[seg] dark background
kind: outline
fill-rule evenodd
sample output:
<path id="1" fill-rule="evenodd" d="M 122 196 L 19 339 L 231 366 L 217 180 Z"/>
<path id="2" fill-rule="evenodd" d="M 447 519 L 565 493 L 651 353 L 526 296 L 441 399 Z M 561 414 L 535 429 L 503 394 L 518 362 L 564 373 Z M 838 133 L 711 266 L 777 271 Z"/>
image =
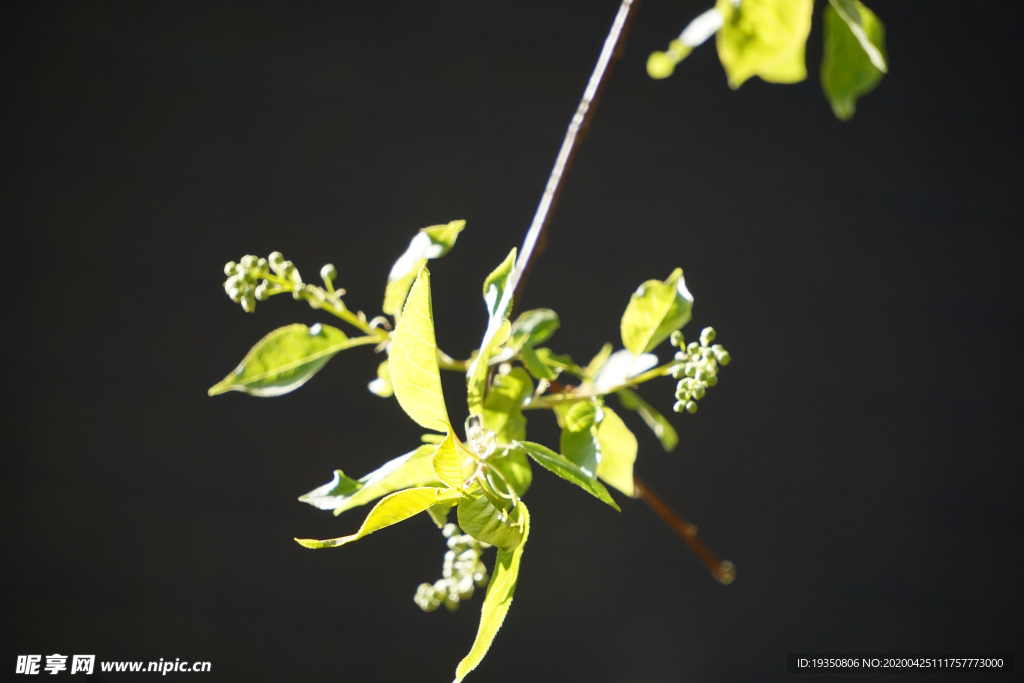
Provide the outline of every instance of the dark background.
<path id="1" fill-rule="evenodd" d="M 452 254 L 432 265 L 438 342 L 453 355 L 466 357 L 485 327 L 479 283 L 522 237 L 617 5 L 616 1 L 379 2 L 4 3 L 2 22 L 2 154 L 4 323 L 2 669 L 8 676 L 17 654 L 94 653 L 102 660 L 209 659 L 214 681 L 449 680 L 476 633 L 480 596 L 457 614 L 420 612 L 410 600 L 418 583 L 439 578 L 444 542 L 425 515 L 339 550 L 310 552 L 290 539 L 339 536 L 356 529 L 366 508 L 336 518 L 295 501 L 340 468 L 356 477 L 416 445 L 421 431 L 396 405 L 366 392 L 378 361 L 367 347 L 343 353 L 299 392 L 278 399 L 205 395 L 263 334 L 285 323 L 330 320 L 283 297 L 246 316 L 220 289 L 224 262 L 281 249 L 312 282 L 323 262 L 336 263 L 350 307 L 377 314 L 388 270 L 417 228 L 462 217 L 469 223 Z M 688 335 L 711 323 L 735 359 L 695 416 L 670 414 L 672 382 L 645 385 L 643 393 L 678 425 L 682 445 L 667 455 L 634 414 L 626 417 L 642 444 L 637 470 L 739 571 L 736 583 L 722 588 L 644 505 L 625 499 L 621 515 L 539 470 L 529 500 L 534 522 L 514 606 L 490 653 L 471 681 L 784 681 L 787 651 L 1011 651 L 1024 642 L 1020 423 L 1021 159 L 1018 2 L 870 3 L 886 24 L 892 71 L 847 124 L 835 120 L 818 87 L 821 3 L 816 8 L 805 83 L 783 87 L 754 80 L 731 92 L 711 43 L 696 51 L 668 81 L 649 81 L 643 64 L 709 2 L 645 0 L 555 213 L 548 251 L 536 262 L 523 305 L 557 309 L 564 324 L 551 345 L 585 362 L 606 340 L 618 342 L 620 314 L 637 285 L 682 266 L 697 303 Z M 531 438 L 557 444 L 552 418 L 532 415 Z M 458 376 L 445 385 L 454 420 L 465 417 Z"/>

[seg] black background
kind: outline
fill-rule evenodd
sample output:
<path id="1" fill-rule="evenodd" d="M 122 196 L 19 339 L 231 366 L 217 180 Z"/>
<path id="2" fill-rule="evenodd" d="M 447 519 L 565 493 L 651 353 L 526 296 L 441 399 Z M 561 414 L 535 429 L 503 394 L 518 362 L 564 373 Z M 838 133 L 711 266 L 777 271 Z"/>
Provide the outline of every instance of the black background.
<path id="1" fill-rule="evenodd" d="M 480 597 L 457 613 L 423 614 L 410 600 L 418 583 L 438 579 L 444 541 L 424 515 L 346 548 L 311 552 L 290 539 L 350 534 L 363 510 L 336 518 L 295 501 L 339 467 L 356 477 L 418 444 L 420 430 L 397 406 L 365 391 L 379 359 L 366 347 L 345 352 L 298 392 L 274 399 L 205 395 L 263 334 L 285 323 L 329 320 L 284 297 L 244 314 L 220 289 L 224 262 L 279 249 L 312 281 L 323 262 L 335 262 L 350 307 L 377 314 L 388 270 L 418 227 L 467 218 L 456 249 L 432 266 L 438 341 L 451 354 L 466 357 L 485 328 L 479 283 L 523 237 L 568 122 L 617 7 L 616 1 L 379 2 L 4 3 L 2 71 L 4 358 L 2 671 L 13 671 L 15 654 L 94 653 L 102 660 L 209 659 L 214 680 L 449 680 L 475 634 Z M 637 285 L 682 266 L 697 303 L 688 335 L 711 323 L 735 359 L 695 416 L 670 414 L 683 442 L 667 455 L 634 414 L 626 417 L 642 444 L 637 470 L 739 571 L 736 583 L 722 588 L 645 506 L 625 499 L 621 515 L 539 470 L 529 500 L 534 522 L 514 606 L 491 651 L 472 681 L 785 681 L 785 653 L 797 651 L 1009 651 L 1024 642 L 1020 423 L 1021 175 L 1018 3 L 871 3 L 887 25 L 892 71 L 847 124 L 835 120 L 818 87 L 821 3 L 808 48 L 808 81 L 787 87 L 752 80 L 730 92 L 712 44 L 699 49 L 666 82 L 647 79 L 643 63 L 709 3 L 645 0 L 555 213 L 548 250 L 536 263 L 522 305 L 553 307 L 563 322 L 551 345 L 585 362 L 605 341 L 617 341 L 620 314 Z M 552 418 L 533 415 L 531 438 L 558 443 Z M 645 397 L 668 413 L 672 383 L 645 385 Z M 445 382 L 454 421 L 465 417 L 458 376 Z"/>

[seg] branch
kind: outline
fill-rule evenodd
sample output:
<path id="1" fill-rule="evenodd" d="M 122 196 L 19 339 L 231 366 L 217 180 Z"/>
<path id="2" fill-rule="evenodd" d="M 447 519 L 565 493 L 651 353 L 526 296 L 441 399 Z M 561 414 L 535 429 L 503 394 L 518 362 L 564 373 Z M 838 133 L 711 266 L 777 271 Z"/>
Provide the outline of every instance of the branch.
<path id="1" fill-rule="evenodd" d="M 542 252 L 546 245 L 546 230 L 551 214 L 560 194 L 565 176 L 570 166 L 577 147 L 585 136 L 601 93 L 610 74 L 612 62 L 621 56 L 621 47 L 633 16 L 640 0 L 622 0 L 619 8 L 587 86 L 569 126 L 548 181 L 521 249 L 506 292 L 512 292 L 516 308 L 534 258 Z"/>

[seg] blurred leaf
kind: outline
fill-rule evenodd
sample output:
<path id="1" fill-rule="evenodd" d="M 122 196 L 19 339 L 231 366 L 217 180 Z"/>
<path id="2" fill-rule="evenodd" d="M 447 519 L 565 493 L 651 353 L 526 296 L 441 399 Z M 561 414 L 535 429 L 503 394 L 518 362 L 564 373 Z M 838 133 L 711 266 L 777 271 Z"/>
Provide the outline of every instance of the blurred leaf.
<path id="1" fill-rule="evenodd" d="M 445 405 L 441 386 L 432 314 L 429 271 L 424 266 L 419 273 L 409 295 L 402 315 L 397 324 L 389 350 L 389 367 L 395 394 L 400 404 L 407 414 L 422 427 L 440 432 L 448 432 L 450 422 Z"/>
<path id="2" fill-rule="evenodd" d="M 315 549 L 340 546 L 360 539 L 376 531 L 404 520 L 426 510 L 443 499 L 438 495 L 444 492 L 441 488 L 432 487 L 406 489 L 389 495 L 381 500 L 371 511 L 357 533 L 348 536 L 325 540 L 305 539 L 294 539 L 300 544 L 306 547 Z"/>
<path id="3" fill-rule="evenodd" d="M 805 47 L 811 26 L 813 0 L 745 0 L 737 7 L 729 0 L 717 0 L 716 7 L 723 15 L 724 24 L 717 34 L 717 46 L 720 60 L 727 74 L 730 87 L 735 89 L 755 74 L 766 81 L 777 83 L 794 83 L 806 79 Z"/>
<path id="4" fill-rule="evenodd" d="M 676 269 L 665 282 L 651 280 L 644 283 L 632 296 L 621 320 L 621 332 L 624 345 L 635 357 L 652 350 L 674 331 L 682 327 L 690 320 L 693 300 L 692 296 L 686 287 L 681 269 Z"/>
<path id="5" fill-rule="evenodd" d="M 551 368 L 542 361 L 534 349 L 531 346 L 527 345 L 521 348 L 520 352 L 523 364 L 532 376 L 538 379 L 551 380 L 555 379 L 557 375 Z"/>
<path id="6" fill-rule="evenodd" d="M 488 375 L 490 367 L 489 363 L 490 359 L 507 340 L 510 329 L 510 322 L 503 320 L 497 330 L 473 360 L 467 373 L 467 401 L 470 414 L 483 415 L 484 395 Z"/>
<path id="7" fill-rule="evenodd" d="M 515 440 L 525 439 L 526 421 L 522 411 L 523 402 L 533 394 L 533 383 L 528 374 L 521 368 L 513 368 L 508 374 L 496 376 L 484 403 L 483 410 L 484 426 L 494 432 L 498 444 L 506 445 Z"/>
<path id="8" fill-rule="evenodd" d="M 232 391 L 240 391 L 256 397 L 271 397 L 281 395 L 297 389 L 319 371 L 334 354 L 364 341 L 354 343 L 340 330 L 331 326 L 316 324 L 310 327 L 300 324 L 293 324 L 273 331 L 258 342 L 249 352 L 235 370 L 208 391 L 210 397 Z"/>
<path id="9" fill-rule="evenodd" d="M 857 99 L 873 89 L 881 79 L 886 65 L 884 57 L 884 27 L 875 15 L 861 3 L 854 0 L 833 0 L 832 6 L 826 7 L 824 26 L 824 52 L 821 73 L 822 86 L 837 118 L 847 120 L 853 116 Z"/>
<path id="10" fill-rule="evenodd" d="M 661 414 L 640 397 L 637 393 L 628 388 L 623 388 L 616 393 L 623 407 L 637 412 L 659 440 L 665 451 L 670 452 L 678 445 L 678 435 L 669 421 Z"/>
<path id="11" fill-rule="evenodd" d="M 421 229 L 414 237 L 406 251 L 395 263 L 389 275 L 382 312 L 390 315 L 395 315 L 400 312 L 410 288 L 418 273 L 427 260 L 444 256 L 454 245 L 458 235 L 465 228 L 465 220 L 458 220 L 445 225 L 439 225 Z"/>
<path id="12" fill-rule="evenodd" d="M 579 431 L 591 428 L 599 419 L 600 408 L 594 401 L 584 400 L 557 406 L 558 415 L 563 428 L 572 431 Z"/>
<path id="13" fill-rule="evenodd" d="M 493 572 L 482 607 L 479 629 L 470 652 L 458 665 L 454 683 L 461 683 L 467 674 L 476 668 L 485 656 L 511 605 L 517 581 L 521 558 L 529 532 L 530 520 L 528 510 L 523 502 L 516 508 L 519 512 L 523 538 L 513 551 L 499 550 L 497 555 Z"/>
<path id="14" fill-rule="evenodd" d="M 426 510 L 439 529 L 443 528 L 447 522 L 451 506 L 440 504 L 435 504 Z"/>
<path id="15" fill-rule="evenodd" d="M 460 500 L 457 511 L 458 522 L 463 531 L 479 541 L 491 544 L 501 549 L 508 550 L 514 549 L 521 542 L 523 535 L 520 516 L 515 509 L 507 514 L 496 508 L 486 496 L 478 491 L 466 495 Z"/>
<path id="16" fill-rule="evenodd" d="M 591 360 L 583 371 L 584 376 L 588 378 L 593 378 L 601 368 L 605 365 L 612 353 L 613 347 L 611 343 L 606 343 L 596 355 Z"/>
<path id="17" fill-rule="evenodd" d="M 436 446 L 424 445 L 412 452 L 391 460 L 376 470 L 364 476 L 355 483 L 340 470 L 336 470 L 332 481 L 300 497 L 299 500 L 325 510 L 333 510 L 335 515 L 357 506 L 363 505 L 394 491 L 411 487 L 418 487 L 440 484 L 433 469 L 432 456 L 436 450 Z"/>
<path id="18" fill-rule="evenodd" d="M 439 480 L 451 488 L 461 487 L 463 480 L 461 465 L 462 456 L 456 445 L 456 436 L 449 425 L 449 431 L 447 436 L 437 447 L 432 457 L 432 467 Z"/>
<path id="19" fill-rule="evenodd" d="M 501 472 L 512 487 L 516 494 L 521 497 L 526 493 L 532 482 L 532 472 L 527 456 L 519 449 L 510 449 L 507 454 L 499 456 L 495 454 L 489 458 L 489 462 Z M 497 480 L 495 484 L 501 492 L 507 494 L 508 492 L 501 481 Z"/>
<path id="20" fill-rule="evenodd" d="M 518 349 L 525 345 L 533 347 L 548 340 L 560 326 L 559 316 L 551 309 L 543 308 L 526 311 L 518 316 L 512 326 L 509 344 Z"/>
<path id="21" fill-rule="evenodd" d="M 511 308 L 511 298 L 503 308 L 501 304 L 509 278 L 514 267 L 517 249 L 513 248 L 504 261 L 486 277 L 483 287 L 483 295 L 490 319 L 499 321 L 508 316 Z"/>
<path id="22" fill-rule="evenodd" d="M 556 475 L 582 488 L 592 495 L 616 509 L 621 510 L 611 497 L 606 489 L 601 483 L 564 457 L 539 444 L 528 442 L 522 442 L 521 446 L 524 451 L 539 464 Z"/>
<path id="23" fill-rule="evenodd" d="M 368 387 L 371 392 L 381 397 L 386 398 L 393 395 L 393 387 L 390 376 L 388 359 L 379 364 L 377 372 L 377 378 L 369 383 Z"/>
<path id="24" fill-rule="evenodd" d="M 535 349 L 538 357 L 544 364 L 568 372 L 573 375 L 578 376 L 583 376 L 583 371 L 574 362 L 568 354 L 556 354 L 547 347 Z"/>
<path id="25" fill-rule="evenodd" d="M 606 394 L 624 385 L 628 384 L 630 379 L 643 373 L 657 365 L 658 359 L 654 354 L 646 353 L 636 357 L 629 349 L 622 349 L 612 354 L 596 373 L 593 379 L 593 392 L 600 394 Z"/>
<path id="26" fill-rule="evenodd" d="M 634 495 L 633 476 L 633 465 L 636 459 L 638 447 L 636 438 L 613 410 L 606 406 L 603 409 L 604 416 L 596 428 L 596 433 L 600 446 L 601 456 L 596 474 L 607 483 L 631 497 Z"/>

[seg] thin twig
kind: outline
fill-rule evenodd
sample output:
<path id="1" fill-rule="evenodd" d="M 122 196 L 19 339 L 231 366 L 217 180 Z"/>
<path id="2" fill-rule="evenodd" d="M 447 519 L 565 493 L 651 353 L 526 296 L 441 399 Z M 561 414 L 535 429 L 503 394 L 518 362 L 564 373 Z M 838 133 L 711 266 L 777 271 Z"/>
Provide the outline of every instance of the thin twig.
<path id="1" fill-rule="evenodd" d="M 534 258 L 544 250 L 546 229 L 552 211 L 561 191 L 565 175 L 570 166 L 577 147 L 585 135 L 597 103 L 611 70 L 611 64 L 621 56 L 620 44 L 627 32 L 639 0 L 622 0 L 593 72 L 568 129 L 520 252 L 506 292 L 512 292 L 517 305 Z"/>
<path id="2" fill-rule="evenodd" d="M 728 561 L 721 561 L 697 536 L 697 527 L 681 518 L 662 501 L 651 489 L 638 478 L 634 477 L 634 497 L 643 499 L 646 504 L 656 513 L 684 540 L 690 549 L 708 569 L 714 578 L 726 586 L 734 580 L 736 574 L 734 565 Z"/>

